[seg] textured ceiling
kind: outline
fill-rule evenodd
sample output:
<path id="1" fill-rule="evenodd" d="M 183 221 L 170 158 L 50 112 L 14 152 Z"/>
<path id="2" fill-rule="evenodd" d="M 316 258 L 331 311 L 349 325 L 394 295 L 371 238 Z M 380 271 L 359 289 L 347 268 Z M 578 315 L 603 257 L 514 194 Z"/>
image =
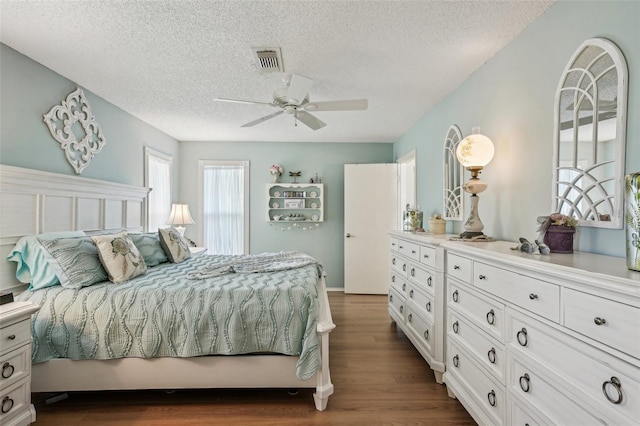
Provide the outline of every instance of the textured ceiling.
<path id="1" fill-rule="evenodd" d="M 0 41 L 179 140 L 226 141 L 394 142 L 427 112 L 552 5 L 553 1 L 55 1 L 0 1 Z M 271 103 L 273 91 L 284 86 L 282 75 L 260 74 L 254 64 L 251 47 L 281 47 L 285 73 L 304 75 L 316 81 L 309 95 L 312 101 L 368 98 L 368 111 L 313 113 L 328 125 L 316 132 L 301 124 L 295 127 L 293 117 L 284 114 L 249 129 L 239 126 L 275 111 L 270 106 L 214 102 L 215 97 L 246 99 Z"/>

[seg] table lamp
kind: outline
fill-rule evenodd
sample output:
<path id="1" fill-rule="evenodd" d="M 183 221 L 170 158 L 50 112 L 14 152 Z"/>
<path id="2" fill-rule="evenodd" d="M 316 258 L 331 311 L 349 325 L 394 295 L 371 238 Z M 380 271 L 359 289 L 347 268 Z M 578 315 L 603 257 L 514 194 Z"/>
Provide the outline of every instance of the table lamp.
<path id="1" fill-rule="evenodd" d="M 183 225 L 195 224 L 191 216 L 188 204 L 172 204 L 170 216 L 167 223 L 173 226 L 180 234 L 180 235 L 184 236 L 185 228 Z"/>

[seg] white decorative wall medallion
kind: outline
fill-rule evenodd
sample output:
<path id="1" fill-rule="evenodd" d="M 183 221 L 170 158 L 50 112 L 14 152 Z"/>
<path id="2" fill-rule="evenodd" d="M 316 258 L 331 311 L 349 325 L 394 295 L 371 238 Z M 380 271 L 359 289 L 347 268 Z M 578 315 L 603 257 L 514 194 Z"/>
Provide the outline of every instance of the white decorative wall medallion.
<path id="1" fill-rule="evenodd" d="M 73 92 L 59 105 L 53 106 L 49 112 L 42 117 L 53 137 L 60 143 L 60 147 L 65 151 L 66 158 L 74 169 L 76 174 L 80 174 L 89 164 L 94 155 L 100 152 L 106 142 L 101 129 L 91 112 L 91 108 L 82 90 L 78 88 Z"/>

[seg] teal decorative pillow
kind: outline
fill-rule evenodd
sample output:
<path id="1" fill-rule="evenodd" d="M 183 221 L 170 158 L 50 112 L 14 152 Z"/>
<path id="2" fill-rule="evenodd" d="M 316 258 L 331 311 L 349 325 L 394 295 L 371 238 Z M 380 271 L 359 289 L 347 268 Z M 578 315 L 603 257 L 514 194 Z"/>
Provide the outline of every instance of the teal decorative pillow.
<path id="1" fill-rule="evenodd" d="M 129 236 L 142 256 L 147 266 L 148 267 L 152 267 L 162 263 L 168 262 L 168 258 L 160 244 L 158 233 L 154 232 L 155 233 L 130 233 Z"/>
<path id="2" fill-rule="evenodd" d="M 189 245 L 186 239 L 173 228 L 161 228 L 158 230 L 160 243 L 171 263 L 179 263 L 191 257 L 191 253 L 189 249 Z"/>
<path id="3" fill-rule="evenodd" d="M 115 234 L 95 236 L 91 237 L 97 247 L 98 253 L 103 266 L 107 272 L 110 280 L 115 283 L 121 283 L 137 276 L 142 275 L 147 273 L 147 266 L 142 256 L 131 239 L 125 231 Z"/>
<path id="4" fill-rule="evenodd" d="M 82 237 L 47 239 L 39 239 L 39 241 L 46 251 L 50 266 L 53 267 L 61 285 L 66 288 L 71 288 L 76 289 L 107 280 L 108 276 L 99 259 L 97 249 L 90 237 L 86 236 Z"/>
<path id="5" fill-rule="evenodd" d="M 85 236 L 84 231 L 70 231 L 66 232 L 57 232 L 26 236 L 19 239 L 16 244 L 7 257 L 8 260 L 17 262 L 16 277 L 21 283 L 30 284 L 29 291 L 61 284 L 56 273 L 55 265 L 51 266 L 48 261 L 48 257 L 46 251 L 38 240 L 38 238 L 63 238 Z"/>

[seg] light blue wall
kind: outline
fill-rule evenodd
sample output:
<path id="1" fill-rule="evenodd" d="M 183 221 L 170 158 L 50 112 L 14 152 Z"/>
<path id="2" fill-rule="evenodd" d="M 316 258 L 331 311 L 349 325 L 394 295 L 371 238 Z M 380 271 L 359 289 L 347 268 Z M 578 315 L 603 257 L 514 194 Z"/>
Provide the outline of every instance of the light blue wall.
<path id="1" fill-rule="evenodd" d="M 58 142 L 53 138 L 43 120 L 43 115 L 67 97 L 78 85 L 5 45 L 0 43 L 0 76 L 1 110 L 0 133 L 0 163 L 2 164 L 71 175 L 75 174 Z M 126 184 L 142 186 L 144 182 L 144 145 L 174 156 L 174 193 L 177 198 L 179 171 L 176 164 L 179 157 L 179 142 L 129 114 L 88 90 L 83 89 L 97 123 L 101 126 L 107 143 L 82 173 L 82 177 L 106 180 Z"/>
<path id="2" fill-rule="evenodd" d="M 550 213 L 552 180 L 553 109 L 555 92 L 561 75 L 572 54 L 584 40 L 597 37 L 607 38 L 616 44 L 626 57 L 629 73 L 629 88 L 626 163 L 626 174 L 640 170 L 640 74 L 640 27 L 637 20 L 640 15 L 640 2 L 636 1 L 559 1 L 513 41 L 427 114 L 394 145 L 395 158 L 417 148 L 418 203 L 427 214 L 442 212 L 442 149 L 445 136 L 450 125 L 457 124 L 465 137 L 476 126 L 494 141 L 496 152 L 495 157 L 482 173 L 481 178 L 489 184 L 487 191 L 481 194 L 479 211 L 487 234 L 502 239 L 515 241 L 521 236 L 531 239 L 536 236 L 536 217 Z M 581 227 L 577 235 L 577 250 L 621 256 L 625 256 L 624 230 L 610 230 Z M 462 222 L 449 222 L 448 231 L 461 232 Z"/>
<path id="3" fill-rule="evenodd" d="M 182 201 L 194 206 L 198 204 L 198 160 L 250 160 L 250 250 L 252 254 L 269 251 L 292 250 L 304 251 L 318 259 L 324 266 L 327 276 L 327 287 L 343 287 L 344 269 L 344 222 L 344 163 L 383 163 L 392 161 L 393 145 L 389 143 L 293 143 L 247 142 L 222 143 L 218 142 L 181 142 L 181 155 L 180 160 Z M 270 225 L 266 220 L 266 185 L 272 181 L 267 169 L 273 164 L 280 164 L 285 170 L 281 182 L 293 182 L 288 176 L 289 171 L 302 171 L 302 176 L 297 182 L 307 182 L 317 171 L 325 187 L 325 222 L 318 228 L 312 231 L 295 230 L 283 232 Z M 186 231 L 191 235 L 201 235 L 201 219 L 195 217 L 196 229 Z M 374 187 L 363 190 L 374 191 Z"/>

